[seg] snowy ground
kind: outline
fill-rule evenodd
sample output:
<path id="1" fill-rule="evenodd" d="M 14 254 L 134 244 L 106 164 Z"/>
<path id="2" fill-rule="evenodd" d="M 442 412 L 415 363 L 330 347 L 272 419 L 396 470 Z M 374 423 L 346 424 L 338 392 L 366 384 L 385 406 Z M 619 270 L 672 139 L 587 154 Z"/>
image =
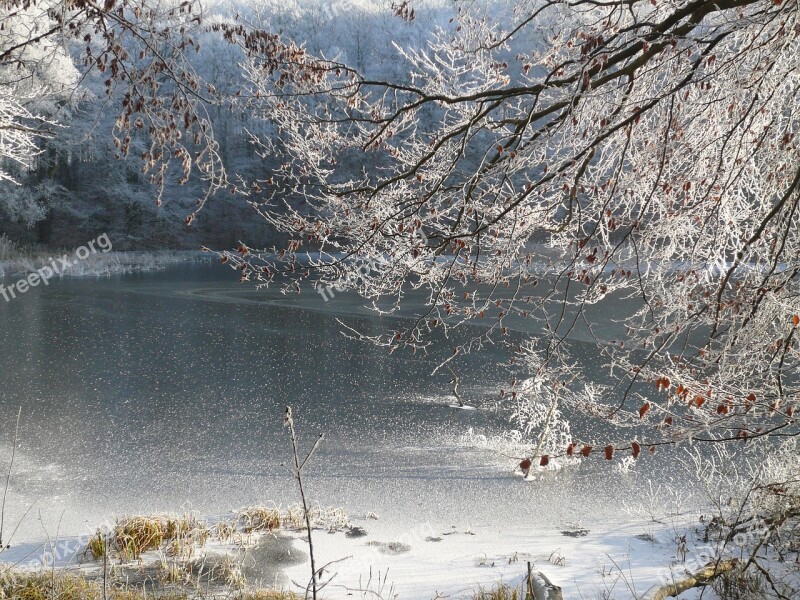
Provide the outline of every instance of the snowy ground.
<path id="1" fill-rule="evenodd" d="M 520 585 L 530 561 L 534 570 L 544 572 L 552 582 L 562 587 L 565 598 L 634 598 L 640 595 L 654 583 L 669 575 L 675 552 L 671 531 L 664 527 L 657 531 L 653 542 L 642 539 L 641 527 L 622 520 L 617 523 L 592 523 L 589 532 L 565 525 L 563 529 L 576 537 L 567 536 L 558 531 L 533 532 L 509 523 L 505 529 L 492 524 L 419 525 L 402 531 L 366 520 L 362 524 L 369 534 L 361 538 L 349 538 L 341 534 L 316 534 L 315 540 L 318 563 L 352 557 L 330 567 L 334 576 L 329 585 L 331 597 L 345 597 L 352 591 L 368 589 L 384 592 L 383 597 L 392 597 L 391 590 L 400 598 L 427 600 L 435 598 L 469 596 L 480 587 L 487 588 L 502 582 L 514 585 Z M 292 581 L 305 583 L 308 579 L 307 564 L 299 564 L 287 569 L 287 577 Z"/>
<path id="2" fill-rule="evenodd" d="M 495 524 L 423 524 L 399 528 L 368 517 L 352 519 L 353 530 L 333 533 L 317 530 L 313 537 L 318 566 L 337 561 L 325 570 L 330 581 L 325 590 L 325 598 L 342 598 L 377 593 L 382 597 L 415 600 L 470 597 L 479 588 L 490 588 L 499 583 L 521 585 L 528 563 L 563 588 L 564 598 L 639 598 L 653 584 L 683 570 L 675 558 L 674 534 L 668 527 L 648 528 L 654 540 L 644 539 L 643 527 L 621 519 L 619 523 L 593 523 L 588 531 L 565 525 L 566 535 L 558 531 L 532 532 L 509 523 L 507 528 L 498 529 Z M 301 534 L 292 533 L 290 545 L 283 532 L 276 535 L 263 534 L 239 559 L 250 585 L 269 586 L 298 590 L 308 582 L 309 570 L 306 544 Z M 42 557 L 50 564 L 46 541 L 42 546 L 24 545 L 3 554 L 4 562 L 22 567 L 42 565 Z M 233 552 L 234 547 L 211 543 L 205 550 L 210 556 Z M 77 556 L 64 554 L 56 564 L 90 567 Z M 149 553 L 144 562 L 154 564 L 160 560 L 158 553 Z M 52 543 L 70 548 L 70 537 Z"/>
<path id="3" fill-rule="evenodd" d="M 349 516 L 349 527 L 332 532 L 317 528 L 313 535 L 317 566 L 327 565 L 325 598 L 373 597 L 424 600 L 439 598 L 471 598 L 475 589 L 489 589 L 500 583 L 521 586 L 529 563 L 563 589 L 565 599 L 640 599 L 650 587 L 701 567 L 708 560 L 703 542 L 695 538 L 697 517 L 688 515 L 645 514 L 624 506 L 586 516 L 580 523 L 551 521 L 556 506 L 532 506 L 530 519 L 487 512 L 485 520 L 451 518 L 438 520 L 409 515 L 405 519 L 372 513 Z M 259 534 L 241 539 L 245 546 L 211 542 L 196 554 L 211 562 L 222 563 L 224 555 L 234 556 L 251 586 L 299 590 L 307 584 L 310 570 L 304 533 L 280 529 L 274 534 Z M 38 541 L 18 545 L 0 555 L 2 562 L 32 569 L 51 564 L 55 553 L 55 564 L 97 571 L 97 563 L 87 562 L 82 555 L 86 539 L 58 536 L 57 532 Z M 688 533 L 686 554 L 678 560 L 677 534 Z M 145 569 L 164 560 L 164 554 L 149 552 L 144 558 Z M 231 519 L 231 514 L 211 518 L 210 522 Z M 537 486 L 538 481 L 517 481 L 519 485 Z M 698 597 L 694 591 L 680 596 L 685 599 Z"/>

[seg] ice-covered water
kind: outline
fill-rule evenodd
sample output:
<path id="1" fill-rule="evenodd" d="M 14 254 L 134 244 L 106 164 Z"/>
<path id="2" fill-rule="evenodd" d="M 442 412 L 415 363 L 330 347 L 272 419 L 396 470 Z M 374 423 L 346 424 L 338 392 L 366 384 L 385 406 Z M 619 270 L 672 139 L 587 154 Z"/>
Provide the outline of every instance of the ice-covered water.
<path id="1" fill-rule="evenodd" d="M 489 412 L 453 410 L 446 375 L 430 376 L 435 363 L 451 353 L 452 342 L 437 343 L 428 356 L 386 352 L 342 336 L 338 319 L 369 334 L 394 327 L 393 318 L 370 315 L 353 299 L 340 295 L 328 304 L 313 292 L 291 297 L 239 285 L 232 271 L 204 265 L 186 265 L 161 272 L 93 280 L 63 279 L 0 306 L 0 386 L 0 465 L 7 465 L 16 410 L 22 406 L 19 446 L 9 492 L 6 521 L 15 523 L 32 504 L 12 543 L 30 543 L 49 535 L 80 535 L 114 514 L 192 509 L 211 516 L 250 504 L 295 502 L 294 481 L 282 465 L 289 460 L 288 439 L 282 424 L 284 406 L 291 403 L 303 442 L 311 444 L 320 431 L 327 436 L 308 473 L 311 498 L 320 504 L 343 506 L 350 515 L 380 514 L 383 529 L 394 524 L 399 532 L 421 524 L 438 530 L 467 529 L 531 531 L 531 536 L 556 535 L 567 521 L 620 519 L 622 502 L 635 498 L 654 469 L 664 476 L 657 459 L 647 458 L 634 474 L 620 475 L 602 461 L 528 483 L 510 474 L 515 461 L 497 455 L 459 447 L 458 438 L 467 430 L 500 431 L 499 418 Z M 461 363 L 462 394 L 478 403 L 493 398 L 507 375 L 496 365 L 504 358 L 502 348 Z"/>

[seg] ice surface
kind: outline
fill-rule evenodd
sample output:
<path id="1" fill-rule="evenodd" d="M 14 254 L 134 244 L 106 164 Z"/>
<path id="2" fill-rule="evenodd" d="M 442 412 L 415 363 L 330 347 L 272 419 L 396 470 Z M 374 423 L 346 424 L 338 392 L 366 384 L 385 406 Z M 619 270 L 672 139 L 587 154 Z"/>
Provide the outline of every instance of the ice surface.
<path id="1" fill-rule="evenodd" d="M 351 586 L 373 569 L 387 569 L 403 598 L 432 598 L 437 590 L 452 592 L 520 575 L 529 559 L 561 585 L 598 586 L 609 580 L 598 565 L 611 565 L 607 555 L 646 563 L 637 576 L 647 578 L 669 557 L 668 533 L 662 547 L 634 538 L 645 530 L 623 511 L 623 503 L 642 502 L 647 478 L 661 477 L 669 465 L 649 456 L 626 474 L 601 461 L 524 481 L 512 473 L 515 461 L 496 452 L 462 447 L 460 437 L 468 430 L 499 434 L 504 424 L 488 410 L 453 410 L 447 375 L 430 376 L 436 360 L 449 355 L 451 345 L 436 345 L 429 356 L 385 352 L 342 337 L 337 317 L 369 334 L 393 326 L 393 318 L 371 316 L 357 300 L 342 294 L 327 304 L 314 292 L 288 297 L 231 283 L 231 272 L 200 265 L 187 265 L 163 272 L 95 280 L 61 280 L 5 305 L 0 317 L 0 377 L 2 381 L 0 460 L 8 461 L 13 419 L 22 405 L 20 438 L 5 520 L 14 523 L 33 505 L 11 542 L 18 550 L 3 559 L 34 551 L 46 536 L 63 538 L 88 533 L 113 515 L 194 509 L 204 515 L 217 515 L 251 504 L 296 502 L 295 483 L 283 465 L 291 458 L 282 420 L 284 406 L 291 403 L 302 441 L 309 445 L 321 431 L 327 437 L 307 473 L 309 494 L 315 504 L 341 506 L 370 532 L 366 539 L 318 534 L 320 555 L 329 560 L 353 554 L 355 558 L 339 565 L 341 585 Z M 462 394 L 471 405 L 494 399 L 505 374 L 496 367 L 501 355 L 485 354 L 461 363 Z M 388 544 L 406 539 L 411 550 L 397 554 L 381 553 L 370 541 Z M 565 524 L 577 522 L 590 533 L 585 537 L 564 536 Z M 551 553 L 564 557 L 564 568 L 548 561 Z M 288 574 L 301 578 L 302 564 Z M 364 518 L 369 512 L 380 515 L 379 521 Z"/>

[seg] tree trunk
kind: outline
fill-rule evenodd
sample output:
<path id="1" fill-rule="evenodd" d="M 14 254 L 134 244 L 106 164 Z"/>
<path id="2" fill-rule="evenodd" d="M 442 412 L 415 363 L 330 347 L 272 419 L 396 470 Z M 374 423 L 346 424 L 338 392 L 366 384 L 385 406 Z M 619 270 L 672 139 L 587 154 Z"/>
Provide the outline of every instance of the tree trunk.
<path id="1" fill-rule="evenodd" d="M 528 595 L 531 600 L 563 600 L 563 594 L 560 587 L 552 583 L 547 576 L 540 572 L 538 572 L 534 575 L 532 571 L 532 565 L 528 561 Z"/>
<path id="2" fill-rule="evenodd" d="M 738 563 L 737 558 L 723 561 L 713 561 L 707 564 L 701 569 L 688 575 L 684 578 L 663 586 L 655 585 L 646 592 L 641 600 L 665 600 L 670 597 L 676 597 L 680 594 L 692 588 L 706 584 L 724 573 L 732 571 Z"/>

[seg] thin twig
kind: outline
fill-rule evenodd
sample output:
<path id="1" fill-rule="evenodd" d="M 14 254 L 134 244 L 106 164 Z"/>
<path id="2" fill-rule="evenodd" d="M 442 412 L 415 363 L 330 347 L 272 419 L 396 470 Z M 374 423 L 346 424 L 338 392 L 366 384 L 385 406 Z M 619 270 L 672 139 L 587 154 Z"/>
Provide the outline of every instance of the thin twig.
<path id="1" fill-rule="evenodd" d="M 301 499 L 304 511 L 308 541 L 311 570 L 312 574 L 310 584 L 313 600 L 317 600 L 317 574 L 313 549 L 312 533 L 312 529 L 308 505 L 305 494 L 302 477 L 302 470 L 304 466 L 314 453 L 323 439 L 323 434 L 320 435 L 312 448 L 301 463 L 298 450 L 296 434 L 293 421 L 291 407 L 287 406 L 285 411 L 284 424 L 289 429 L 293 452 L 294 464 L 294 475 L 298 482 Z M 308 596 L 308 586 L 306 589 L 306 599 Z"/>
<path id="2" fill-rule="evenodd" d="M 10 462 L 8 470 L 2 502 L 2 506 L 0 508 L 0 553 L 4 549 L 3 540 L 4 518 L 6 501 L 10 483 L 10 479 L 14 462 L 18 436 L 18 432 L 21 413 L 21 405 L 18 410 L 18 414 L 16 419 L 16 423 Z"/>

